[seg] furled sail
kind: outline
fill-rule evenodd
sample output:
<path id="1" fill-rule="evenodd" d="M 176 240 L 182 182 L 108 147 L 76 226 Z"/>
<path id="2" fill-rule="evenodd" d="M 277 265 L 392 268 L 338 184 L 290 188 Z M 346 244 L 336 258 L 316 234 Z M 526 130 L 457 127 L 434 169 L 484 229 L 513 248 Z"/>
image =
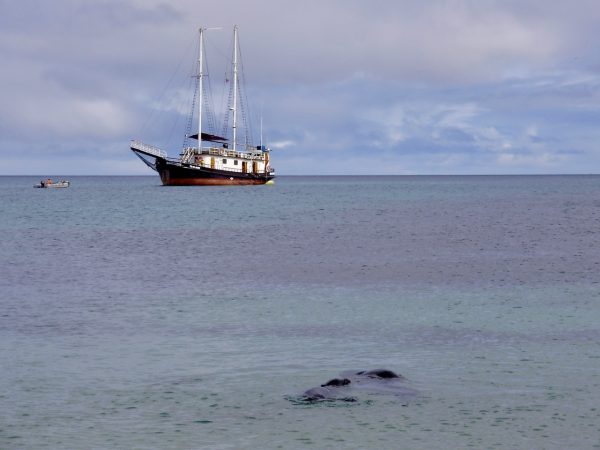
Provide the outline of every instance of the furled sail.
<path id="1" fill-rule="evenodd" d="M 202 132 L 201 134 L 203 142 L 204 141 L 215 142 L 219 143 L 223 143 L 228 141 L 228 139 L 217 135 Z M 198 133 L 191 135 L 187 137 L 194 139 L 198 139 Z"/>

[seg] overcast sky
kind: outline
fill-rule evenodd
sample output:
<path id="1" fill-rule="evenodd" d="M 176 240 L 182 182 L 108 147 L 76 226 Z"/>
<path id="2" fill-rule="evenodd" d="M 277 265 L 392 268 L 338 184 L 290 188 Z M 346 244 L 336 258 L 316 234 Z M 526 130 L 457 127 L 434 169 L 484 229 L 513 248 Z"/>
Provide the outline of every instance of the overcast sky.
<path id="1" fill-rule="evenodd" d="M 219 60 L 224 60 L 234 23 L 239 25 L 248 96 L 254 113 L 262 111 L 266 144 L 273 148 L 272 161 L 279 174 L 465 174 L 598 173 L 600 169 L 600 4 L 599 0 L 439 0 L 317 0 L 287 1 L 265 0 L 166 0 L 0 0 L 0 175 L 153 174 L 127 147 L 133 138 L 164 147 L 172 157 L 180 152 L 187 99 L 184 93 L 194 55 L 198 26 L 225 28 L 207 33 L 207 58 L 217 61 L 210 74 L 212 88 L 223 89 Z"/>

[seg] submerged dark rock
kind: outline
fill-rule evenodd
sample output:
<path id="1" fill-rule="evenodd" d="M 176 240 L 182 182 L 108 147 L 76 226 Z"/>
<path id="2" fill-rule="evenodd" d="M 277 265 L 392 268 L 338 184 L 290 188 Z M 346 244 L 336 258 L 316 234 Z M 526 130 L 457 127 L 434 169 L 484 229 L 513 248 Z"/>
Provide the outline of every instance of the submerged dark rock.
<path id="1" fill-rule="evenodd" d="M 311 402 L 328 399 L 331 398 L 331 390 L 326 388 L 320 387 L 316 387 L 308 390 L 303 393 L 302 398 L 303 400 Z"/>
<path id="2" fill-rule="evenodd" d="M 334 378 L 319 387 L 315 387 L 306 391 L 299 397 L 299 401 L 303 403 L 312 403 L 328 401 L 336 401 L 353 402 L 358 400 L 352 394 L 361 391 L 369 393 L 390 395 L 404 399 L 408 399 L 417 395 L 417 391 L 405 385 L 405 377 L 387 369 L 375 369 L 366 371 L 357 371 L 345 372 L 341 374 L 341 378 Z"/>
<path id="3" fill-rule="evenodd" d="M 391 379 L 400 379 L 404 380 L 405 378 L 401 375 L 399 375 L 394 372 L 390 370 L 384 369 L 373 369 L 375 370 L 357 372 L 357 375 L 362 375 L 366 376 L 370 378 Z"/>
<path id="4" fill-rule="evenodd" d="M 357 400 L 352 397 L 343 395 L 348 393 L 347 391 L 338 389 L 338 386 L 328 387 L 323 386 L 319 387 L 312 388 L 304 392 L 300 399 L 302 402 L 312 403 L 326 401 L 336 401 L 353 402 Z"/>
<path id="5" fill-rule="evenodd" d="M 344 386 L 350 384 L 351 382 L 349 379 L 345 378 L 341 379 L 337 378 L 335 379 L 329 380 L 328 382 L 320 386 L 323 386 L 321 387 L 334 386 L 338 387 L 340 386 Z"/>

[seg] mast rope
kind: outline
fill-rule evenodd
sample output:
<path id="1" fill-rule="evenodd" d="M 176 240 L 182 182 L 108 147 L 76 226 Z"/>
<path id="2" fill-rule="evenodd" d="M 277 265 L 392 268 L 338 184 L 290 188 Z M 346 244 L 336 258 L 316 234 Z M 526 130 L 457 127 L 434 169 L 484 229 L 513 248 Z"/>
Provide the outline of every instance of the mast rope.
<path id="1" fill-rule="evenodd" d="M 250 121 L 251 117 L 248 105 L 246 83 L 241 46 L 238 41 L 239 63 L 241 70 L 241 79 L 238 87 L 240 102 L 240 106 L 244 128 L 245 138 L 244 142 L 246 148 L 253 146 L 252 125 Z"/>
<path id="2" fill-rule="evenodd" d="M 237 85 L 238 109 L 241 114 L 241 120 L 244 133 L 244 145 L 247 149 L 253 146 L 254 139 L 252 133 L 252 126 L 248 100 L 246 90 L 246 84 L 241 47 L 238 39 L 238 45 L 236 49 L 234 44 L 230 66 L 225 75 L 226 79 L 225 84 L 229 83 L 229 90 L 222 125 L 222 136 L 228 136 L 230 117 L 234 94 L 233 89 L 234 84 L 233 79 L 235 75 L 233 71 L 233 62 L 235 55 L 233 52 L 238 52 L 238 81 Z M 237 141 L 240 141 L 239 136 Z"/>
<path id="3" fill-rule="evenodd" d="M 186 129 L 184 136 L 183 144 L 183 148 L 189 147 L 189 137 L 192 133 L 192 129 L 198 93 L 198 83 L 194 83 L 194 88 L 192 100 L 189 111 Z M 198 66 L 196 63 L 196 69 Z M 196 71 L 195 69 L 195 73 L 199 73 Z M 189 79 L 193 79 L 193 75 L 192 77 Z"/>
<path id="4" fill-rule="evenodd" d="M 183 149 L 190 147 L 189 143 L 190 137 L 193 133 L 194 120 L 199 101 L 198 96 L 200 95 L 198 87 L 199 85 L 199 74 L 202 72 L 202 79 L 206 79 L 206 83 L 202 83 L 203 87 L 200 98 L 202 99 L 202 115 L 207 126 L 207 131 L 211 134 L 215 134 L 216 126 L 216 122 L 210 72 L 210 68 L 208 63 L 208 59 L 204 57 L 202 70 L 199 66 L 199 61 L 196 61 L 190 79 L 191 80 L 195 79 L 193 93 L 192 101 L 190 106 L 186 129 L 183 142 Z M 201 148 L 201 136 L 199 136 L 198 147 Z M 195 52 L 198 53 L 198 47 Z"/>
<path id="5" fill-rule="evenodd" d="M 142 126 L 139 132 L 143 136 L 151 123 L 157 122 L 161 123 L 164 121 L 159 120 L 166 112 L 168 108 L 161 108 L 160 106 L 164 105 L 167 92 L 172 88 L 173 81 L 179 72 L 184 61 L 188 60 L 187 56 L 196 39 L 192 39 L 182 54 L 175 68 L 171 74 L 167 82 L 164 86 L 161 93 L 158 98 L 158 102 L 154 105 L 159 105 L 159 107 L 151 106 L 151 110 L 150 114 Z"/>
<path id="6" fill-rule="evenodd" d="M 228 128 L 229 128 L 230 114 L 233 102 L 233 84 L 234 86 L 233 78 L 235 75 L 233 71 L 233 67 L 234 53 L 236 50 L 235 46 L 235 42 L 232 42 L 233 51 L 231 55 L 231 59 L 229 62 L 229 67 L 226 71 L 225 76 L 225 84 L 229 83 L 229 89 L 228 96 L 226 102 L 226 106 L 224 112 L 221 135 L 224 137 L 229 137 Z"/>
<path id="7" fill-rule="evenodd" d="M 205 114 L 203 115 L 206 119 L 208 130 L 211 134 L 215 134 L 216 128 L 216 121 L 214 109 L 214 102 L 212 93 L 212 89 L 210 73 L 208 61 L 205 57 L 206 75 L 207 81 L 206 86 L 207 86 L 204 90 L 202 98 L 204 99 L 204 106 L 203 104 Z"/>

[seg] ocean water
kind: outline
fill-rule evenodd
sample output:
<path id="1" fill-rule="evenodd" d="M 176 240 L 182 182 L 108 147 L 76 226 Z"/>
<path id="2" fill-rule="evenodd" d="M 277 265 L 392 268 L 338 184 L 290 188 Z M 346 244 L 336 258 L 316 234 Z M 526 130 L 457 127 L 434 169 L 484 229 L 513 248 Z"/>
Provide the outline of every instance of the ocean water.
<path id="1" fill-rule="evenodd" d="M 600 176 L 414 177 L 279 177 L 274 186 L 236 187 L 161 187 L 157 176 L 140 177 L 71 177 L 70 189 L 31 189 L 39 178 L 0 176 L 0 449 L 239 449 L 243 448 L 572 449 L 600 448 Z M 376 392 L 359 393 L 356 402 L 301 403 L 293 400 L 305 391 L 347 371 L 383 367 L 401 373 L 418 394 L 411 398 Z"/>

